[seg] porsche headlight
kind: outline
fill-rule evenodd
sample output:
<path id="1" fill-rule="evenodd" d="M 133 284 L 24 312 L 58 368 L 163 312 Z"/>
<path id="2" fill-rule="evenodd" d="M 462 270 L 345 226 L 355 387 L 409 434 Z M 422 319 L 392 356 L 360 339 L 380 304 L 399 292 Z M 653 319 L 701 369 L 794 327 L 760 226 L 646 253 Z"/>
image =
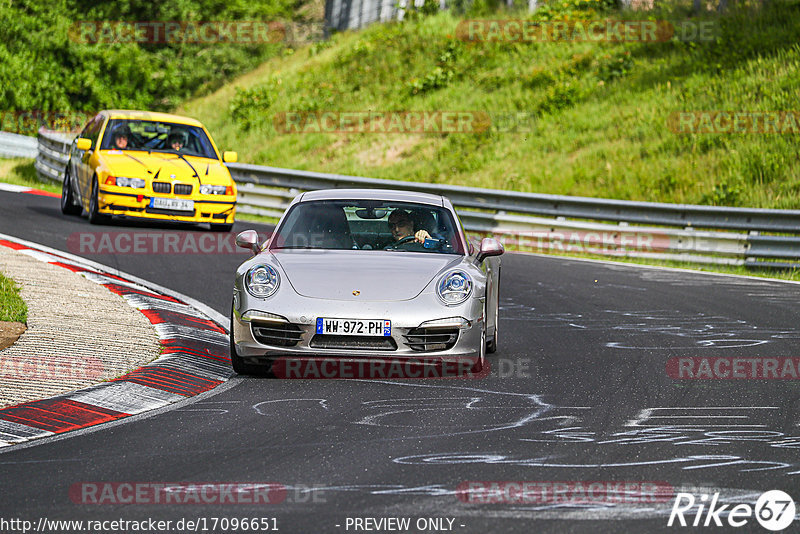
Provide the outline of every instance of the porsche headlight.
<path id="1" fill-rule="evenodd" d="M 275 268 L 269 265 L 263 264 L 259 264 L 250 268 L 247 272 L 244 278 L 244 283 L 245 287 L 250 294 L 259 298 L 265 298 L 271 296 L 277 289 L 279 285 L 279 276 Z"/>
<path id="2" fill-rule="evenodd" d="M 226 195 L 226 186 L 222 185 L 214 185 L 202 184 L 199 189 L 200 194 L 209 195 L 213 194 L 216 195 Z"/>
<path id="3" fill-rule="evenodd" d="M 471 294 L 473 283 L 469 275 L 462 271 L 452 271 L 441 277 L 437 285 L 437 295 L 444 304 L 450 306 L 461 304 L 467 300 Z"/>
<path id="4" fill-rule="evenodd" d="M 122 187 L 141 188 L 145 188 L 145 180 L 138 178 L 122 177 L 118 176 L 116 179 L 116 185 Z"/>

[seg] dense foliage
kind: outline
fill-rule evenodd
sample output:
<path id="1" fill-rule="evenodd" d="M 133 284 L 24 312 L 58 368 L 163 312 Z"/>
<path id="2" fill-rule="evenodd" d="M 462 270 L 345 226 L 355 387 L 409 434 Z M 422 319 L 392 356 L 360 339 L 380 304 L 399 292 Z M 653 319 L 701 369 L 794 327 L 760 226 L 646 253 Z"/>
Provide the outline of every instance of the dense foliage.
<path id="1" fill-rule="evenodd" d="M 0 0 L 0 107 L 4 112 L 19 111 L 67 112 L 72 110 L 93 111 L 105 108 L 125 108 L 169 110 L 185 99 L 213 90 L 240 73 L 251 69 L 283 47 L 284 43 L 186 43 L 107 42 L 93 43 L 76 37 L 76 28 L 81 22 L 116 21 L 271 21 L 296 19 L 301 0 L 170 0 L 159 2 L 144 0 L 103 0 L 89 3 L 76 0 Z"/>

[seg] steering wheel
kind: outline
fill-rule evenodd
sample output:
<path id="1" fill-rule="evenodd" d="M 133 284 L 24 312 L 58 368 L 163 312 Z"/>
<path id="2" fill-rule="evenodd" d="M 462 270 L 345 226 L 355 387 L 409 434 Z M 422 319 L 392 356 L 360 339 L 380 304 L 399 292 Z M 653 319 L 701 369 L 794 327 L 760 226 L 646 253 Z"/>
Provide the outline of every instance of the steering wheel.
<path id="1" fill-rule="evenodd" d="M 416 237 L 414 235 L 410 235 L 403 238 L 396 242 L 385 247 L 384 250 L 394 249 L 398 247 L 400 245 L 416 240 Z"/>

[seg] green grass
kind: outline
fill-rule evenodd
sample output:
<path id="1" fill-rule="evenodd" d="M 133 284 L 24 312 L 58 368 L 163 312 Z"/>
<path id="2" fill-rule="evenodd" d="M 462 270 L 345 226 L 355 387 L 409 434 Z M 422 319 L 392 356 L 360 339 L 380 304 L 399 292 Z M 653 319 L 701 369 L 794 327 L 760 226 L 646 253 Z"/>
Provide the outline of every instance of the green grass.
<path id="1" fill-rule="evenodd" d="M 60 194 L 62 186 L 50 181 L 45 182 L 40 180 L 34 166 L 34 160 L 25 158 L 4 159 L 0 158 L 0 182 L 10 183 L 11 184 L 30 187 Z"/>
<path id="2" fill-rule="evenodd" d="M 705 13 L 691 21 L 706 20 L 719 28 L 714 42 L 610 43 L 467 43 L 454 37 L 461 18 L 447 12 L 402 23 L 376 24 L 362 31 L 336 34 L 328 44 L 302 48 L 271 60 L 210 95 L 186 102 L 176 110 L 202 119 L 222 148 L 239 151 L 241 161 L 275 166 L 383 178 L 580 196 L 717 205 L 787 208 L 800 207 L 800 173 L 796 135 L 742 134 L 738 135 L 674 134 L 666 124 L 671 112 L 685 110 L 797 110 L 797 89 L 800 79 L 800 2 L 792 0 L 765 4 L 741 2 L 727 14 Z M 528 113 L 532 118 L 532 132 L 505 133 L 495 129 L 479 134 L 280 134 L 272 122 L 281 111 L 342 111 L 391 110 L 473 110 L 491 113 Z M 682 3 L 651 13 L 598 12 L 583 6 L 571 16 L 685 20 L 689 10 Z M 497 19 L 530 15 L 500 12 Z M 554 17 L 544 9 L 534 17 Z"/>
<path id="3" fill-rule="evenodd" d="M 0 321 L 8 321 L 25 323 L 27 320 L 27 307 L 25 303 L 19 295 L 19 288 L 13 280 L 0 274 Z"/>

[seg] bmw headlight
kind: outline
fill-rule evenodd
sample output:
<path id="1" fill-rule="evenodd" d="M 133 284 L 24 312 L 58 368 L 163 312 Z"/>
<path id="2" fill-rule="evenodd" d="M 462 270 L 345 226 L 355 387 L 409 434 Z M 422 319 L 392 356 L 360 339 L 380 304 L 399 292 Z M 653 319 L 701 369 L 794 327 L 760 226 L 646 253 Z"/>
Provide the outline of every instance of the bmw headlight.
<path id="1" fill-rule="evenodd" d="M 199 189 L 200 194 L 209 195 L 213 194 L 216 195 L 226 195 L 226 186 L 222 185 L 214 185 L 202 184 Z"/>
<path id="2" fill-rule="evenodd" d="M 265 298 L 271 296 L 277 289 L 279 285 L 279 275 L 275 268 L 269 265 L 263 264 L 259 264 L 250 268 L 247 272 L 244 278 L 244 283 L 245 287 L 250 294 L 259 298 Z"/>
<path id="3" fill-rule="evenodd" d="M 121 177 L 117 176 L 116 179 L 116 185 L 122 187 L 141 188 L 145 188 L 145 180 L 139 178 Z"/>
<path id="4" fill-rule="evenodd" d="M 461 304 L 468 299 L 472 291 L 473 283 L 469 275 L 462 271 L 453 271 L 444 275 L 439 281 L 437 285 L 437 295 L 444 304 L 450 306 Z"/>

